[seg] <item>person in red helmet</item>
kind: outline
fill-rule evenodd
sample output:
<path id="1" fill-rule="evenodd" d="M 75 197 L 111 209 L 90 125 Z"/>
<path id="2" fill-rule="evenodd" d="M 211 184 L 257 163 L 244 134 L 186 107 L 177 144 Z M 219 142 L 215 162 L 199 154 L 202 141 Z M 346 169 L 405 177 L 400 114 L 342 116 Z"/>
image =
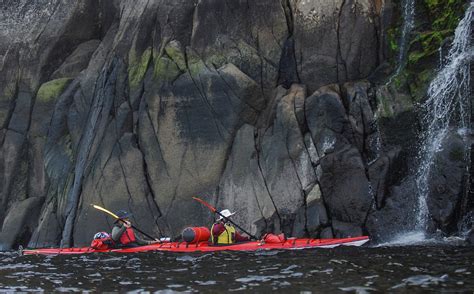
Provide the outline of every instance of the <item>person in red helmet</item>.
<path id="1" fill-rule="evenodd" d="M 145 240 L 138 237 L 135 233 L 130 222 L 130 218 L 132 214 L 124 210 L 120 210 L 115 214 L 120 218 L 115 221 L 114 226 L 112 230 L 111 237 L 115 243 L 117 247 L 134 247 L 153 244 L 160 242 L 157 240 Z"/>

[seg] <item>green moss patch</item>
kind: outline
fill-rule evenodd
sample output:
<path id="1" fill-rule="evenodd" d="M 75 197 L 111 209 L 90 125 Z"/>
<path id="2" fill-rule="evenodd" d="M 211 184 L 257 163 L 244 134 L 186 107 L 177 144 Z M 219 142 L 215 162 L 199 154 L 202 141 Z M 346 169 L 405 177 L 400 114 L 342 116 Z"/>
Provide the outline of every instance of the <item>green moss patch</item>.
<path id="1" fill-rule="evenodd" d="M 61 79 L 57 79 L 49 81 L 41 85 L 37 93 L 36 100 L 36 101 L 46 103 L 53 101 L 63 92 L 66 87 L 72 80 L 71 78 L 59 78 Z"/>
<path id="2" fill-rule="evenodd" d="M 140 84 L 144 77 L 152 57 L 152 48 L 147 48 L 142 54 L 142 55 L 138 57 L 135 50 L 131 50 L 129 54 L 129 58 L 128 75 L 129 85 L 131 89 L 136 89 Z"/>
<path id="3" fill-rule="evenodd" d="M 399 44 L 400 32 L 400 28 L 398 27 L 392 27 L 387 30 L 387 40 L 389 49 L 392 56 L 396 56 L 398 54 L 399 50 Z"/>
<path id="4" fill-rule="evenodd" d="M 186 62 L 184 53 L 180 49 L 178 44 L 174 42 L 170 42 L 165 48 L 165 51 L 169 58 L 174 61 L 174 62 L 181 71 L 185 71 L 186 69 Z"/>
<path id="5" fill-rule="evenodd" d="M 177 78 L 181 73 L 180 68 L 178 68 L 178 67 L 174 61 L 164 56 L 156 60 L 154 67 L 154 79 L 158 80 L 160 82 L 170 82 Z"/>

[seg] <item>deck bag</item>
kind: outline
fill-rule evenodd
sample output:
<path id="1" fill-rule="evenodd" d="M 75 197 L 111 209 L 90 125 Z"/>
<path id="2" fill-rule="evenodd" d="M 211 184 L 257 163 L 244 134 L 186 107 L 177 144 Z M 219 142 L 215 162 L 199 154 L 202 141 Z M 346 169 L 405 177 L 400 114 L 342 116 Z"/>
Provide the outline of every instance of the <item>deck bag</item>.
<path id="1" fill-rule="evenodd" d="M 264 242 L 267 243 L 282 243 L 286 241 L 286 238 L 284 234 L 282 233 L 278 235 L 273 234 L 269 233 L 263 237 Z"/>
<path id="2" fill-rule="evenodd" d="M 90 247 L 96 250 L 103 250 L 110 249 L 114 247 L 114 243 L 111 237 L 108 233 L 104 232 L 99 232 L 94 235 L 93 241 L 91 243 Z"/>

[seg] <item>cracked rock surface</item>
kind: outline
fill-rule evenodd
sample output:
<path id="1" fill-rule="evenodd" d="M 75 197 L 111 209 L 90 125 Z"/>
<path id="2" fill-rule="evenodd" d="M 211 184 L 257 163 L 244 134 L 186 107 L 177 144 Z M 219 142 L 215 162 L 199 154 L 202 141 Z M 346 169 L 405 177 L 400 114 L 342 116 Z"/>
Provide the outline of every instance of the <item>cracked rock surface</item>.
<path id="1" fill-rule="evenodd" d="M 7 249 L 23 244 L 33 247 L 87 245 L 96 231 L 110 230 L 113 220 L 89 206 L 96 203 L 111 210 L 125 209 L 133 213 L 133 223 L 150 234 L 177 237 L 186 226 L 209 226 L 214 219 L 209 211 L 190 197 L 198 196 L 222 209 L 237 211 L 235 220 L 251 233 L 281 232 L 298 237 L 306 236 L 329 238 L 361 235 L 369 231 L 381 235 L 385 219 L 395 218 L 398 212 L 390 208 L 404 197 L 391 196 L 392 186 L 399 185 L 401 177 L 394 179 L 390 172 L 407 163 L 398 157 L 400 145 L 390 129 L 378 129 L 376 86 L 365 80 L 384 60 L 380 23 L 384 12 L 377 0 L 304 1 L 292 0 L 227 1 L 217 0 L 77 0 L 7 1 L 0 3 L 0 228 L 0 247 Z M 450 210 L 443 214 L 443 225 L 448 227 Z"/>

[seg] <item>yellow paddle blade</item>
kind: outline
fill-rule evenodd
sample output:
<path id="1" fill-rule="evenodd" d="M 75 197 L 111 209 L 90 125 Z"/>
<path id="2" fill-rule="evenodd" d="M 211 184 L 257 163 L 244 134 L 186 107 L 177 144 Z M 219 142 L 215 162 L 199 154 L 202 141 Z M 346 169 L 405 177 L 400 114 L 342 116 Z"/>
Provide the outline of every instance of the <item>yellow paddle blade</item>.
<path id="1" fill-rule="evenodd" d="M 117 219 L 119 219 L 119 217 L 115 214 L 108 210 L 102 207 L 97 205 L 91 204 L 94 208 L 102 211 L 108 214 Z"/>

